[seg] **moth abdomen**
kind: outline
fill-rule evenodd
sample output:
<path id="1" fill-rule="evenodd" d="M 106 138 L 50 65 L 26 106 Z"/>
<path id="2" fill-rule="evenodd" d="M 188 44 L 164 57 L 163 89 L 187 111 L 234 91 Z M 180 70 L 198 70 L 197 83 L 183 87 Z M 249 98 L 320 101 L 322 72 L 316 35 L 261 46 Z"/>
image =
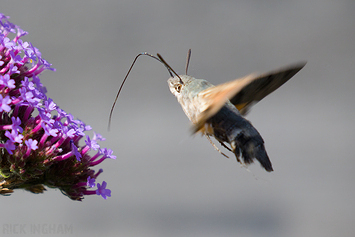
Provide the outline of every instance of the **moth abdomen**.
<path id="1" fill-rule="evenodd" d="M 239 158 L 240 154 L 245 164 L 248 164 L 253 163 L 254 158 L 258 160 L 262 167 L 266 170 L 270 172 L 273 171 L 272 165 L 265 149 L 263 142 L 260 142 L 260 140 L 258 137 L 257 139 L 245 137 L 243 133 L 241 136 L 238 136 L 233 139 L 230 143 L 232 150 L 235 154 L 238 160 Z"/>
<path id="2" fill-rule="evenodd" d="M 235 107 L 227 103 L 220 111 L 209 120 L 212 126 L 214 133 L 215 138 L 222 143 L 225 142 L 230 144 L 232 151 L 235 155 L 238 161 L 240 162 L 240 156 L 241 156 L 245 164 L 253 163 L 253 159 L 257 159 L 265 170 L 269 171 L 273 171 L 272 165 L 267 154 L 264 146 L 264 142 L 261 136 L 258 132 L 248 120 L 241 116 Z"/>

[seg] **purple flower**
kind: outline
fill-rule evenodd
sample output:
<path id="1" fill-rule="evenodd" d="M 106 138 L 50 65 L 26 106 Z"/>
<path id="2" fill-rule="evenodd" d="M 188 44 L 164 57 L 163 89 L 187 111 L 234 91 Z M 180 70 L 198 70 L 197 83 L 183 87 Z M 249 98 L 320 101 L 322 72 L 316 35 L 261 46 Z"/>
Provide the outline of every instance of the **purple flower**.
<path id="1" fill-rule="evenodd" d="M 15 46 L 15 42 L 11 41 L 9 38 L 5 37 L 6 38 L 2 38 L 1 42 L 2 46 L 8 49 L 11 49 Z"/>
<path id="2" fill-rule="evenodd" d="M 74 138 L 76 132 L 74 128 L 70 128 L 67 126 L 62 126 L 62 130 L 63 134 L 64 135 L 70 138 Z"/>
<path id="3" fill-rule="evenodd" d="M 116 156 L 112 155 L 113 151 L 111 149 L 103 148 L 105 149 L 101 149 L 100 152 L 100 153 L 104 155 L 104 157 L 106 157 L 112 159 L 116 159 Z"/>
<path id="4" fill-rule="evenodd" d="M 95 178 L 90 178 L 92 177 L 88 176 L 87 181 L 87 186 L 91 188 L 95 187 Z"/>
<path id="5" fill-rule="evenodd" d="M 80 161 L 82 157 L 80 153 L 79 154 L 78 149 L 74 144 L 73 140 L 70 140 L 71 145 L 72 149 L 72 152 L 75 156 L 78 161 Z"/>
<path id="6" fill-rule="evenodd" d="M 101 134 L 94 132 L 93 140 L 96 141 L 96 140 L 100 141 L 104 141 L 107 139 L 103 137 L 102 138 Z"/>
<path id="7" fill-rule="evenodd" d="M 100 148 L 100 147 L 95 140 L 90 140 L 90 138 L 91 137 L 87 136 L 87 140 L 85 140 L 87 146 L 94 150 L 96 150 Z"/>
<path id="8" fill-rule="evenodd" d="M 29 139 L 25 141 L 26 147 L 27 145 L 27 150 L 24 156 L 24 158 L 27 158 L 30 154 L 32 149 L 33 150 L 37 150 L 38 148 L 37 144 L 38 142 L 37 140 Z"/>
<path id="9" fill-rule="evenodd" d="M 100 169 L 96 172 L 92 168 L 108 158 L 115 159 L 111 149 L 100 148 L 98 142 L 106 140 L 99 134 L 95 133 L 92 139 L 84 133 L 91 130 L 90 126 L 79 120 L 74 119 L 73 115 L 67 113 L 63 110 L 50 98 L 46 95 L 47 91 L 40 80 L 39 75 L 42 71 L 47 70 L 55 71 L 51 64 L 43 58 L 41 52 L 29 42 L 24 41 L 20 38 L 29 34 L 7 20 L 10 18 L 0 13 L 0 148 L 1 152 L 0 163 L 0 194 L 9 195 L 14 189 L 23 188 L 34 193 L 42 193 L 45 189 L 43 185 L 59 188 L 63 194 L 74 200 L 82 200 L 84 196 L 97 194 L 106 199 L 112 192 L 106 188 L 107 183 L 97 184 L 97 190 L 89 190 L 95 187 L 96 178 L 104 171 Z M 98 150 L 95 155 L 90 155 L 91 150 Z M 86 137 L 85 145 L 80 145 Z M 16 34 L 12 40 L 11 34 Z"/>
<path id="10" fill-rule="evenodd" d="M 13 64 L 17 64 L 21 65 L 23 64 L 22 61 L 22 57 L 20 55 L 16 55 L 14 51 L 10 51 L 11 61 L 9 62 Z"/>
<path id="11" fill-rule="evenodd" d="M 20 118 L 16 117 L 13 117 L 11 118 L 12 122 L 12 130 L 18 131 L 18 132 L 22 133 L 23 131 L 22 127 L 19 125 L 21 125 L 21 121 Z"/>
<path id="12" fill-rule="evenodd" d="M 17 66 L 15 66 L 12 64 L 10 64 L 9 67 L 9 75 L 11 75 L 15 73 L 20 73 L 20 71 L 19 71 Z"/>
<path id="13" fill-rule="evenodd" d="M 3 76 L 1 74 L 0 77 L 0 84 L 5 86 L 11 89 L 15 88 L 16 87 L 15 84 L 15 80 L 11 79 L 10 78 L 9 74 L 7 74 Z"/>
<path id="14" fill-rule="evenodd" d="M 0 112 L 7 111 L 5 112 L 10 112 L 11 108 L 9 105 L 11 102 L 11 100 L 9 96 L 8 95 L 5 97 L 4 98 L 1 94 L 0 96 Z"/>
<path id="15" fill-rule="evenodd" d="M 111 197 L 111 191 L 110 189 L 106 189 L 107 184 L 104 180 L 102 183 L 102 184 L 101 186 L 98 182 L 97 184 L 97 188 L 96 193 L 97 195 L 101 195 L 104 199 L 107 199 L 107 197 Z"/>
<path id="16" fill-rule="evenodd" d="M 21 144 L 22 142 L 22 140 L 24 136 L 22 134 L 18 134 L 16 130 L 12 130 L 11 134 L 9 131 L 7 131 L 5 132 L 5 136 L 11 141 L 14 143 L 18 143 Z"/>
<path id="17" fill-rule="evenodd" d="M 47 111 L 52 111 L 56 109 L 56 105 L 51 98 L 48 98 L 47 102 L 46 100 L 44 104 Z"/>
<path id="18" fill-rule="evenodd" d="M 33 82 L 31 80 L 30 82 L 28 77 L 24 77 L 24 79 L 25 80 L 21 81 L 22 86 L 26 89 L 30 91 L 34 90 L 36 89 Z"/>
<path id="19" fill-rule="evenodd" d="M 4 147 L 5 147 L 8 152 L 8 153 L 12 155 L 13 153 L 12 151 L 16 149 L 16 147 L 12 141 L 11 140 L 7 140 Z"/>
<path id="20" fill-rule="evenodd" d="M 38 149 L 37 143 L 39 142 L 37 140 L 29 139 L 25 141 L 25 143 L 27 146 L 29 150 L 34 150 Z"/>

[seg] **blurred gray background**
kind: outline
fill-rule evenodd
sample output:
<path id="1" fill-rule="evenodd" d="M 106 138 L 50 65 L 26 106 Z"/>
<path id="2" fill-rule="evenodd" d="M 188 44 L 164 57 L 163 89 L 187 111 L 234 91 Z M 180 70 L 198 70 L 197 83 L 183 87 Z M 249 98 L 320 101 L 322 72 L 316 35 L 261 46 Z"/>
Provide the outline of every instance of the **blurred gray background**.
<path id="1" fill-rule="evenodd" d="M 108 139 L 100 145 L 113 149 L 118 160 L 107 160 L 97 167 L 105 169 L 98 181 L 106 180 L 113 196 L 106 201 L 98 196 L 88 196 L 81 203 L 72 201 L 56 190 L 48 190 L 45 194 L 37 195 L 19 190 L 9 197 L 1 197 L 1 236 L 31 236 L 30 225 L 55 225 L 71 226 L 71 236 L 270 236 L 274 237 L 313 236 L 355 236 L 354 140 L 355 128 L 354 96 L 355 80 L 355 2 L 351 0 L 299 0 L 187 1 L 157 0 L 151 1 L 2 1 L 0 11 L 29 33 L 24 39 L 33 43 L 58 71 L 42 73 L 41 80 L 48 90 L 48 95 L 63 109 L 90 125 Z M 192 51 L 189 74 L 219 84 L 255 72 L 265 72 L 305 59 L 309 63 L 293 79 L 255 106 L 247 117 L 262 135 L 275 171 L 267 174 L 258 163 L 250 166 L 251 173 L 240 166 L 233 158 L 229 160 L 219 155 L 204 137 L 190 135 L 189 122 L 175 98 L 170 93 L 166 80 L 170 77 L 163 65 L 148 57 L 141 57 L 134 67 L 119 99 L 113 115 L 111 130 L 107 131 L 108 115 L 118 88 L 135 56 L 141 52 L 160 53 L 177 72 L 184 74 L 186 53 L 190 47 Z M 25 232 L 6 233 L 4 228 L 10 225 L 22 225 Z M 59 231 L 51 231 L 49 236 L 63 236 Z"/>

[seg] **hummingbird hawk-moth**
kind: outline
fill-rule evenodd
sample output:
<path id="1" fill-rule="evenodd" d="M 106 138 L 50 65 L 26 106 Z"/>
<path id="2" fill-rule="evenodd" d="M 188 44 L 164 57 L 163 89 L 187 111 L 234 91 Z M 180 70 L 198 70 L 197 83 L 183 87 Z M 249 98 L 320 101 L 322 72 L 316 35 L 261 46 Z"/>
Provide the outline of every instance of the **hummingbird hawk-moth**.
<path id="1" fill-rule="evenodd" d="M 265 149 L 264 142 L 261 136 L 249 121 L 244 117 L 250 107 L 278 88 L 286 82 L 305 66 L 304 62 L 291 65 L 281 69 L 262 74 L 253 74 L 222 84 L 215 86 L 203 79 L 197 79 L 187 74 L 191 51 L 189 49 L 186 65 L 186 75 L 178 75 L 165 61 L 158 53 L 157 56 L 146 53 L 139 54 L 135 59 L 122 83 L 111 110 L 110 119 L 118 96 L 127 77 L 138 57 L 142 55 L 147 55 L 163 63 L 168 70 L 171 76 L 168 80 L 169 88 L 171 92 L 177 99 L 185 113 L 193 125 L 193 133 L 199 132 L 205 135 L 214 147 L 224 156 L 228 157 L 215 146 L 210 138 L 212 136 L 223 146 L 234 153 L 238 162 L 248 165 L 256 158 L 265 170 L 269 172 L 273 171 L 272 165 Z M 229 144 L 230 148 L 225 145 Z"/>

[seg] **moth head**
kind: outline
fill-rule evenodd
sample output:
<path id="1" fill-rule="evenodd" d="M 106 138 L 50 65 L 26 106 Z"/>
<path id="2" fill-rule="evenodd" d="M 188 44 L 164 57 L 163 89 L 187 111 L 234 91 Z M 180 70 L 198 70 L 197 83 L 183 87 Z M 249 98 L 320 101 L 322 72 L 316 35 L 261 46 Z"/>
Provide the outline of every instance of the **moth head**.
<path id="1" fill-rule="evenodd" d="M 188 77 L 190 76 L 183 75 L 179 75 L 179 77 L 176 76 L 174 77 L 169 78 L 168 81 L 169 88 L 172 94 L 177 97 L 181 96 L 185 87 L 188 83 Z"/>

